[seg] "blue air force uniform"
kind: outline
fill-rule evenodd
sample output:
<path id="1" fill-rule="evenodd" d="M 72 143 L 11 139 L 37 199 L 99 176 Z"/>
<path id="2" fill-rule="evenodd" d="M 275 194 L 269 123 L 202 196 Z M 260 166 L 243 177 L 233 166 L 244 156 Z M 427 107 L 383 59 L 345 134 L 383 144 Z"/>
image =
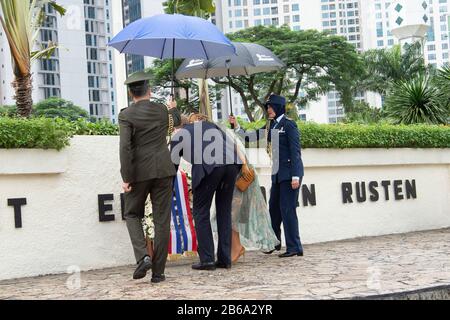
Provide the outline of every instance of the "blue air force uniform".
<path id="1" fill-rule="evenodd" d="M 287 251 L 279 257 L 287 257 L 297 255 L 303 255 L 303 249 L 299 234 L 299 225 L 296 210 L 298 202 L 300 188 L 295 190 L 292 187 L 291 183 L 295 180 L 299 181 L 301 186 L 302 179 L 304 175 L 304 168 L 301 156 L 301 147 L 299 130 L 296 123 L 285 115 L 285 109 L 286 101 L 284 97 L 272 94 L 266 104 L 266 110 L 270 105 L 276 114 L 276 119 L 272 120 L 270 124 L 270 133 L 268 134 L 264 128 L 257 131 L 253 137 L 260 138 L 263 132 L 267 138 L 269 147 L 271 144 L 271 155 L 273 164 L 272 171 L 272 183 L 269 204 L 270 215 L 273 229 L 278 239 L 281 240 L 281 224 L 283 224 Z M 254 140 L 242 130 L 237 131 L 248 140 Z M 277 250 L 282 249 L 278 246 Z"/>

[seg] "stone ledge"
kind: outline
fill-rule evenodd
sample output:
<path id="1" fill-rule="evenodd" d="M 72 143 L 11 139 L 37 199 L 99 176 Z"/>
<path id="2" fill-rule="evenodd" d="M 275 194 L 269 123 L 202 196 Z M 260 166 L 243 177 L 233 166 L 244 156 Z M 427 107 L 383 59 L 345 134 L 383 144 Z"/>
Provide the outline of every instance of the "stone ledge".
<path id="1" fill-rule="evenodd" d="M 0 175 L 23 175 L 46 174 L 60 174 L 66 172 L 68 165 L 68 154 L 64 151 L 33 149 L 0 149 Z"/>
<path id="2" fill-rule="evenodd" d="M 444 149 L 422 149 L 402 148 L 388 149 L 367 148 L 363 149 L 306 149 L 302 150 L 302 156 L 305 168 L 337 167 L 392 166 L 425 165 L 450 165 L 450 148 Z M 249 151 L 249 158 L 251 163 L 256 163 L 257 167 L 266 168 L 270 168 L 270 160 L 266 153 L 265 149 L 250 148 Z"/>

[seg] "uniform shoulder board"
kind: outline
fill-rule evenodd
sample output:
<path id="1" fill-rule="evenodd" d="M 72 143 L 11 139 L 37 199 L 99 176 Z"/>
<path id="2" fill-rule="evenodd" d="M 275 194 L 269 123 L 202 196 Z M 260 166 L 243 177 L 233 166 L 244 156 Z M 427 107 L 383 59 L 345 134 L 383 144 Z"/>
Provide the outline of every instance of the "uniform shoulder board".
<path id="1" fill-rule="evenodd" d="M 288 120 L 290 122 L 295 123 L 295 121 L 289 117 L 286 116 L 286 120 Z"/>

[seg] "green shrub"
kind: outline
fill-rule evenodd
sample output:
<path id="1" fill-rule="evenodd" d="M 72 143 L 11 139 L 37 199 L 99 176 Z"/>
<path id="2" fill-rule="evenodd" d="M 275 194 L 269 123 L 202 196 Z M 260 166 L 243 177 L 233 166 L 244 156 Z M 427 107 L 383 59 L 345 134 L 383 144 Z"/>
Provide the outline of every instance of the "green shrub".
<path id="1" fill-rule="evenodd" d="M 450 148 L 450 126 L 426 125 L 393 125 L 387 124 L 367 125 L 345 124 L 327 125 L 299 122 L 298 124 L 300 129 L 302 146 L 304 148 L 410 148 Z"/>
<path id="2" fill-rule="evenodd" d="M 89 119 L 91 118 L 88 112 L 80 107 L 73 104 L 73 102 L 62 99 L 57 97 L 53 97 L 42 101 L 36 104 L 33 108 L 32 115 L 36 117 L 59 118 L 68 119 L 66 120 L 75 121 L 79 119 Z"/>
<path id="3" fill-rule="evenodd" d="M 303 148 L 335 148 L 339 149 L 348 148 L 450 148 L 450 126 L 426 125 L 399 125 L 381 124 L 371 125 L 341 124 L 333 125 L 298 122 Z M 119 131 L 118 126 L 106 121 L 101 121 L 94 123 L 80 119 L 74 122 L 61 119 L 37 118 L 26 119 L 0 118 L 0 148 L 22 148 L 61 149 L 68 145 L 73 135 L 117 135 Z M 241 126 L 249 130 L 264 127 L 264 120 L 257 123 L 250 124 L 241 122 Z"/>
<path id="4" fill-rule="evenodd" d="M 55 149 L 59 150 L 69 145 L 72 129 L 69 122 L 58 119 L 39 118 L 29 119 L 0 117 L 0 148 L 4 148 L 8 149 L 13 148 L 26 148 L 49 149 Z"/>
<path id="5" fill-rule="evenodd" d="M 102 120 L 95 122 L 91 122 L 81 119 L 80 119 L 75 122 L 70 123 L 73 129 L 73 134 L 76 135 L 119 135 L 119 127 L 106 120 Z"/>
<path id="6" fill-rule="evenodd" d="M 84 119 L 80 119 L 76 121 L 72 122 L 63 119 L 39 118 L 28 118 L 30 119 L 16 118 L 0 117 L 0 148 L 26 148 L 49 149 L 55 149 L 60 150 L 69 144 L 70 138 L 75 135 L 118 135 L 118 126 L 104 120 L 92 123 Z"/>

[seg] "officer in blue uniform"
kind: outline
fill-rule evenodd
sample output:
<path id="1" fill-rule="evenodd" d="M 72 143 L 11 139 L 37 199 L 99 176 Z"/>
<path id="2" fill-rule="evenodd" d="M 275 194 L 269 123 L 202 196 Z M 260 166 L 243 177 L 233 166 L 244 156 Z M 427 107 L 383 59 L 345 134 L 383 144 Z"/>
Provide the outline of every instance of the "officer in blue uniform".
<path id="1" fill-rule="evenodd" d="M 299 225 L 296 210 L 298 204 L 299 192 L 304 172 L 303 163 L 301 157 L 301 151 L 300 136 L 298 128 L 295 122 L 286 116 L 286 99 L 278 95 L 271 95 L 265 105 L 270 121 L 270 125 L 255 132 L 256 134 L 249 134 L 237 127 L 236 131 L 247 140 L 259 140 L 263 135 L 266 137 L 273 161 L 272 182 L 269 204 L 272 226 L 277 237 L 281 242 L 281 224 L 283 224 L 287 252 L 279 255 L 280 258 L 296 256 L 303 256 L 303 249 L 299 234 Z M 229 121 L 236 128 L 238 125 L 234 117 L 230 117 Z M 278 246 L 275 250 L 280 251 L 282 246 Z M 273 253 L 274 250 L 266 253 Z"/>

